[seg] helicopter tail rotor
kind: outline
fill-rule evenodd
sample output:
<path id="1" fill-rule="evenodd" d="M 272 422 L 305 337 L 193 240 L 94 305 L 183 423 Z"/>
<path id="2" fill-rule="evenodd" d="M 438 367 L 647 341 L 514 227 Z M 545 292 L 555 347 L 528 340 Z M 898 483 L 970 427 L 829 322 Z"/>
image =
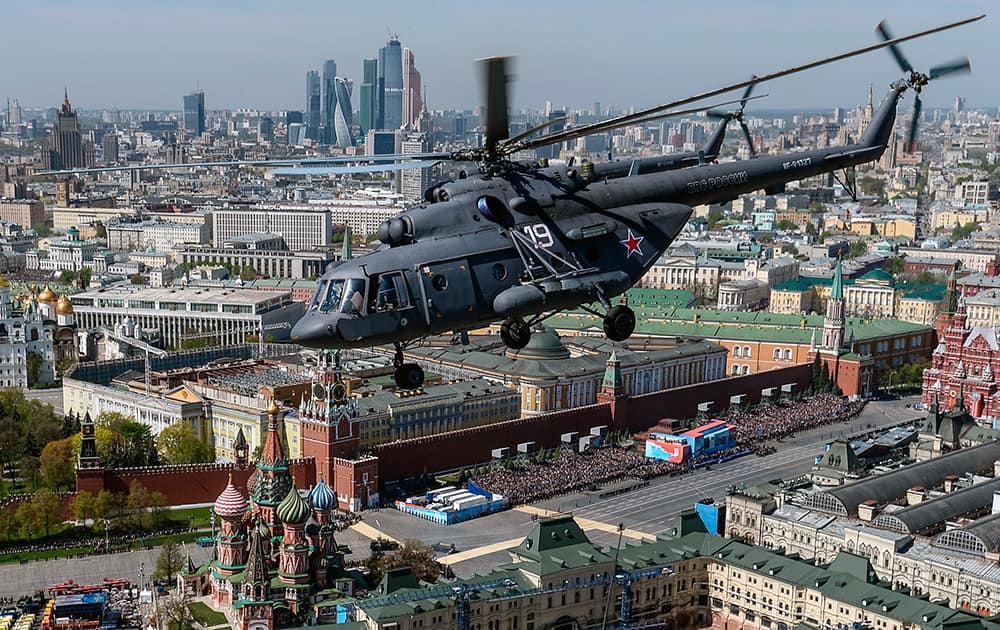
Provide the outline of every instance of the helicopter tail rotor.
<path id="1" fill-rule="evenodd" d="M 727 112 L 719 110 L 710 110 L 706 112 L 706 116 L 710 118 L 724 120 L 727 122 L 731 120 L 736 120 L 739 124 L 747 143 L 751 158 L 756 157 L 757 153 L 753 141 L 752 136 L 746 123 L 744 117 L 744 112 L 747 102 L 751 99 L 751 95 L 757 83 L 750 83 L 745 89 L 740 99 L 738 109 L 732 112 Z M 753 75 L 752 80 L 758 78 Z"/>
<path id="2" fill-rule="evenodd" d="M 916 94 L 905 147 L 906 153 L 911 153 L 916 150 L 917 133 L 922 106 L 920 94 L 923 87 L 933 80 L 951 75 L 960 74 L 971 72 L 971 65 L 967 57 L 948 63 L 933 67 L 925 74 L 915 70 L 906 58 L 896 43 L 890 43 L 887 47 L 902 71 L 907 74 L 906 83 Z M 894 40 L 884 19 L 877 27 L 876 31 L 884 42 Z"/>

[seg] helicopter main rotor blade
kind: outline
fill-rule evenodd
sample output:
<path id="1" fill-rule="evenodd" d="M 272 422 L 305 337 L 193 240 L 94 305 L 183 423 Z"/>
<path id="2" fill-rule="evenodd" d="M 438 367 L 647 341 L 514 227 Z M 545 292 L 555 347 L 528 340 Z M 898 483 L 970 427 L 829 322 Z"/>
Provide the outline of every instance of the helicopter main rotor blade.
<path id="1" fill-rule="evenodd" d="M 558 118 L 547 121 L 536 126 L 510 139 L 507 143 L 516 143 L 547 128 L 567 121 L 568 117 L 563 116 Z"/>
<path id="2" fill-rule="evenodd" d="M 480 61 L 480 65 L 485 95 L 485 145 L 491 151 L 497 147 L 500 141 L 509 138 L 508 97 L 508 77 L 507 68 L 509 57 L 489 57 Z"/>
<path id="3" fill-rule="evenodd" d="M 282 158 L 259 160 L 245 160 L 131 165 L 40 171 L 36 175 L 63 175 L 122 171 L 167 170 L 202 167 L 261 167 L 327 164 L 342 164 L 356 162 L 389 161 L 408 160 L 449 159 L 453 154 L 442 152 L 428 152 L 424 153 L 344 156 L 291 158 Z"/>
<path id="4" fill-rule="evenodd" d="M 678 100 L 607 120 L 604 124 L 611 125 L 626 126 L 631 122 L 673 108 L 714 97 L 736 89 L 745 88 L 757 83 L 761 83 L 821 66 L 898 44 L 907 41 L 951 29 L 984 19 L 984 14 L 929 29 L 866 46 L 768 74 L 755 77 Z"/>
<path id="5" fill-rule="evenodd" d="M 388 172 L 420 168 L 428 168 L 438 164 L 441 159 L 409 162 L 399 162 L 391 164 L 376 164 L 345 166 L 276 168 L 270 171 L 273 175 L 286 176 L 333 175 L 364 173 Z"/>
<path id="6" fill-rule="evenodd" d="M 609 131 L 623 127 L 650 122 L 666 118 L 698 113 L 710 108 L 715 108 L 742 102 L 738 99 L 701 106 L 684 110 L 663 111 L 639 118 L 630 116 L 624 121 L 613 119 L 557 132 L 524 142 L 518 143 L 512 150 L 530 149 Z M 752 100 L 766 97 L 766 94 L 747 99 Z M 506 152 L 513 144 L 509 143 L 503 146 Z"/>

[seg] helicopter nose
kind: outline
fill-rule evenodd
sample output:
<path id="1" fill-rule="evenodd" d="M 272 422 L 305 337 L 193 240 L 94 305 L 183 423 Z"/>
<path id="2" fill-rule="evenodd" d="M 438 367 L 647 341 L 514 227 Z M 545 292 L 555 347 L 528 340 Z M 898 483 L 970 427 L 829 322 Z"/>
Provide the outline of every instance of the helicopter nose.
<path id="1" fill-rule="evenodd" d="M 306 315 L 297 322 L 293 327 L 290 335 L 293 342 L 308 347 L 324 347 L 339 339 L 335 322 L 331 317 L 329 322 L 323 317 L 315 315 Z"/>

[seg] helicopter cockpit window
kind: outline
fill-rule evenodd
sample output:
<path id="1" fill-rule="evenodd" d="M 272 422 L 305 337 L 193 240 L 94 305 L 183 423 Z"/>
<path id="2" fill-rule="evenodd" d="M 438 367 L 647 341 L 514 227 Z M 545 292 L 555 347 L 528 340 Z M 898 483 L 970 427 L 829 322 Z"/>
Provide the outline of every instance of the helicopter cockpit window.
<path id="1" fill-rule="evenodd" d="M 326 293 L 328 282 L 327 280 L 321 280 L 319 283 L 308 310 L 314 310 L 320 307 L 324 300 Z"/>
<path id="2" fill-rule="evenodd" d="M 340 306 L 340 312 L 347 314 L 359 314 L 363 312 L 365 304 L 365 281 L 362 279 L 349 279 L 346 283 L 342 302 Z"/>
<path id="3" fill-rule="evenodd" d="M 322 292 L 322 286 L 318 294 L 322 294 L 322 298 L 318 298 L 319 303 L 319 307 L 322 312 L 330 312 L 338 310 L 343 298 L 343 292 L 345 281 L 342 279 L 335 279 L 328 282 L 325 293 Z"/>
<path id="4" fill-rule="evenodd" d="M 409 297 L 403 276 L 399 273 L 389 273 L 381 275 L 378 279 L 374 307 L 378 311 L 385 311 L 405 308 L 409 306 Z"/>

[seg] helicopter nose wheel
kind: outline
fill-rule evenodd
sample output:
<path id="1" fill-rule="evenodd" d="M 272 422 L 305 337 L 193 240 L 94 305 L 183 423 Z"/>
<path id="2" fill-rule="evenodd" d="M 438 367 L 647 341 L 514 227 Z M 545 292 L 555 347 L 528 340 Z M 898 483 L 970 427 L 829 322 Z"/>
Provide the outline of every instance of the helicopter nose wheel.
<path id="1" fill-rule="evenodd" d="M 424 382 L 424 373 L 422 369 L 418 364 L 412 363 L 407 363 L 401 365 L 395 369 L 394 376 L 394 383 L 401 389 L 416 389 L 421 387 Z"/>
<path id="2" fill-rule="evenodd" d="M 500 328 L 500 335 L 503 342 L 508 348 L 515 350 L 519 350 L 525 347 L 529 343 L 531 336 L 531 330 L 529 325 L 523 320 L 519 318 L 508 318 L 502 324 Z"/>
<path id="3" fill-rule="evenodd" d="M 635 330 L 636 320 L 634 312 L 628 306 L 622 305 L 616 305 L 608 311 L 603 320 L 603 328 L 606 335 L 611 341 L 619 342 L 624 341 L 630 337 Z"/>

